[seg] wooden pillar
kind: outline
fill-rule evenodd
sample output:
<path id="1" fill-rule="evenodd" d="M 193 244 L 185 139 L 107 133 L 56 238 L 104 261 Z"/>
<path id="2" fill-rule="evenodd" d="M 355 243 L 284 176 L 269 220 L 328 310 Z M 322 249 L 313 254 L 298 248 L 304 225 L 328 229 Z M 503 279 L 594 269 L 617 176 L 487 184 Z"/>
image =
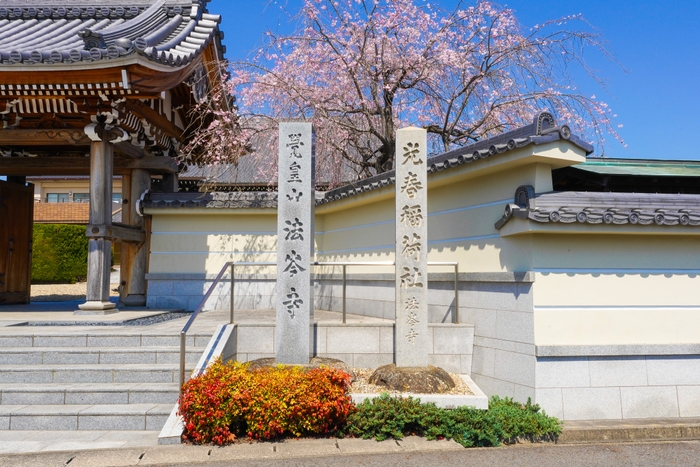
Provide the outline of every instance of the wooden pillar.
<path id="1" fill-rule="evenodd" d="M 125 271 L 129 270 L 131 257 L 130 252 L 129 243 L 124 241 L 119 242 L 121 259 L 120 264 L 120 282 L 119 286 L 120 300 L 120 307 L 127 293 L 126 289 Z M 131 225 L 131 213 L 129 207 L 132 202 L 131 197 L 131 173 L 122 175 L 122 211 L 121 215 L 122 223 L 126 225 Z"/>
<path id="2" fill-rule="evenodd" d="M 26 176 L 7 176 L 7 181 L 11 183 L 19 184 L 24 185 L 26 184 Z"/>
<path id="3" fill-rule="evenodd" d="M 122 130 L 108 131 L 101 125 L 88 125 L 85 130 L 91 140 L 90 167 L 90 209 L 89 216 L 90 224 L 94 226 L 112 226 L 112 193 L 113 171 L 113 156 L 114 148 L 111 140 L 115 140 Z M 82 313 L 101 314 L 115 312 L 115 304 L 109 301 L 109 295 L 111 260 L 111 240 L 107 237 L 90 237 L 88 251 L 88 271 L 86 303 L 79 305 L 80 311 L 75 313 Z"/>
<path id="4" fill-rule="evenodd" d="M 162 193 L 173 193 L 178 192 L 179 188 L 178 187 L 178 174 L 164 174 L 162 180 Z"/>
<path id="5" fill-rule="evenodd" d="M 121 286 L 120 301 L 124 306 L 146 306 L 146 283 L 145 276 L 147 268 L 148 254 L 147 242 L 139 243 L 123 242 L 122 253 L 122 262 L 120 274 L 120 282 Z M 144 228 L 144 218 L 136 213 L 136 202 L 146 190 L 150 189 L 151 179 L 150 174 L 147 170 L 139 169 L 133 169 L 129 178 L 128 192 L 126 187 L 122 188 L 124 195 L 128 196 L 127 201 L 123 206 L 123 222 L 129 225 Z"/>

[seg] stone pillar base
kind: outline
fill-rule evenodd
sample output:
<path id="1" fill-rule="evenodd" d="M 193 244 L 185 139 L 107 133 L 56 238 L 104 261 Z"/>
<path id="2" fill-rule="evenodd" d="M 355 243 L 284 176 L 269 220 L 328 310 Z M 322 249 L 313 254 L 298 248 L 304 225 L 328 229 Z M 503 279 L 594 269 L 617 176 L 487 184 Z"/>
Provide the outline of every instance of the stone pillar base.
<path id="1" fill-rule="evenodd" d="M 103 315 L 117 313 L 119 310 L 115 308 L 117 304 L 107 301 L 87 301 L 86 303 L 78 305 L 80 309 L 75 311 L 74 314 L 79 315 Z"/>
<path id="2" fill-rule="evenodd" d="M 120 305 L 127 307 L 145 307 L 147 302 L 146 295 L 144 294 L 128 294 L 125 298 L 121 300 Z"/>

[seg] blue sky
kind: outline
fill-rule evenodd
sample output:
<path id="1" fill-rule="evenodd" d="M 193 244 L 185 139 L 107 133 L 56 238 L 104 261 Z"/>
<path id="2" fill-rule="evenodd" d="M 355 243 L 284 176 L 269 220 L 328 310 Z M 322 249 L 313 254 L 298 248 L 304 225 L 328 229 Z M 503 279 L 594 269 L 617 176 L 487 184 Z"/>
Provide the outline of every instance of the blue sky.
<path id="1" fill-rule="evenodd" d="M 700 15 L 700 1 L 696 0 L 512 0 L 500 3 L 514 9 L 519 20 L 526 27 L 563 16 L 581 13 L 606 39 L 610 48 L 624 68 L 602 59 L 591 58 L 590 62 L 607 81 L 606 91 L 590 87 L 591 93 L 609 104 L 623 126 L 619 131 L 628 148 L 611 139 L 606 146 L 606 157 L 657 159 L 700 160 L 693 138 L 700 137 L 700 90 L 698 86 L 700 71 L 700 36 L 697 25 Z M 301 0 L 212 0 L 208 5 L 209 12 L 223 15 L 221 28 L 225 33 L 226 57 L 230 60 L 241 60 L 262 43 L 263 33 L 268 29 L 284 33 L 294 28 L 284 10 L 294 14 L 298 9 Z M 430 0 L 448 9 L 454 8 L 457 0 Z"/>

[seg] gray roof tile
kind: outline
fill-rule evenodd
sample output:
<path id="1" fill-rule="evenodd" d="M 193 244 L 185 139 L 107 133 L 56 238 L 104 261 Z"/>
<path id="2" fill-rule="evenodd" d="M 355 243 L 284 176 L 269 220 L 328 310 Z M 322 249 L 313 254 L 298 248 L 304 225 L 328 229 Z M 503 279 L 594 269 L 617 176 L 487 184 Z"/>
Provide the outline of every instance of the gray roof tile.
<path id="1" fill-rule="evenodd" d="M 700 226 L 700 195 L 688 194 L 627 193 L 613 192 L 554 192 L 535 194 L 531 186 L 522 186 L 516 190 L 514 202 L 506 206 L 504 216 L 494 225 L 498 230 L 513 217 L 530 220 L 541 223 L 550 223 L 609 224 L 615 225 L 634 224 L 641 225 L 663 225 Z"/>
<path id="2" fill-rule="evenodd" d="M 0 66 L 5 67 L 20 64 L 46 64 L 82 62 L 95 62 L 137 54 L 150 61 L 176 67 L 185 65 L 193 61 L 212 40 L 220 41 L 218 30 L 220 16 L 204 13 L 205 0 L 123 0 L 97 6 L 87 0 L 4 0 L 0 9 Z"/>

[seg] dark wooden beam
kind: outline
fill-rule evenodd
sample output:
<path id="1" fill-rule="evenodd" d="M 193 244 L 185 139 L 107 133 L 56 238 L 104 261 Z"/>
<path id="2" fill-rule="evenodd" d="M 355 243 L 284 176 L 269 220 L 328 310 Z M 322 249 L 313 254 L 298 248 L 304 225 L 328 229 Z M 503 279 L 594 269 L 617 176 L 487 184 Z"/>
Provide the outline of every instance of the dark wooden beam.
<path id="1" fill-rule="evenodd" d="M 141 169 L 148 170 L 153 173 L 169 174 L 178 172 L 178 165 L 174 158 L 167 156 L 145 156 L 140 159 L 133 159 L 129 160 L 123 158 L 115 159 L 115 172 L 117 168 L 130 170 L 133 169 Z"/>
<path id="2" fill-rule="evenodd" d="M 139 228 L 134 228 L 125 226 L 109 225 L 87 225 L 86 230 L 86 236 L 89 238 L 108 238 L 114 240 L 119 240 L 127 242 L 136 242 L 140 243 L 145 241 L 145 232 Z"/>
<path id="3" fill-rule="evenodd" d="M 45 157 L 0 157 L 0 175 L 14 176 L 19 175 L 31 176 L 46 175 L 89 175 L 90 157 L 47 156 Z M 153 173 L 164 174 L 177 173 L 177 163 L 173 158 L 166 156 L 144 156 L 139 159 L 120 157 L 114 157 L 114 175 L 128 174 L 131 169 L 143 169 Z"/>
<path id="4" fill-rule="evenodd" d="M 12 183 L 24 185 L 26 184 L 26 176 L 10 176 L 8 177 L 7 178 L 7 182 Z"/>
<path id="5" fill-rule="evenodd" d="M 121 142 L 115 144 L 115 151 L 118 153 L 134 159 L 140 159 L 146 156 L 151 156 L 144 148 L 140 147 L 128 142 Z"/>
<path id="6" fill-rule="evenodd" d="M 151 69 L 149 63 L 139 63 L 125 66 L 115 66 L 97 69 L 87 69 L 81 70 L 74 67 L 65 67 L 58 73 L 55 66 L 40 65 L 31 72 L 27 72 L 25 67 L 7 69 L 0 71 L 0 82 L 9 85 L 45 85 L 44 91 L 48 91 L 48 86 L 72 84 L 81 85 L 93 84 L 118 83 L 122 80 L 121 69 L 126 68 L 129 74 L 132 94 L 137 91 L 146 94 L 156 95 L 161 92 L 171 89 L 184 81 L 201 62 L 197 59 L 185 67 L 170 71 L 164 71 L 160 69 Z M 95 85 L 90 91 L 99 91 Z"/>
<path id="7" fill-rule="evenodd" d="M 175 138 L 179 141 L 182 141 L 183 137 L 183 131 L 175 125 L 164 116 L 160 114 L 139 100 L 125 100 L 124 107 L 135 114 L 147 120 L 151 123 L 157 126 L 165 133 L 169 136 Z"/>
<path id="8" fill-rule="evenodd" d="M 89 146 L 90 140 L 82 130 L 74 129 L 0 129 L 0 146 L 41 146 L 72 145 L 82 145 Z"/>

